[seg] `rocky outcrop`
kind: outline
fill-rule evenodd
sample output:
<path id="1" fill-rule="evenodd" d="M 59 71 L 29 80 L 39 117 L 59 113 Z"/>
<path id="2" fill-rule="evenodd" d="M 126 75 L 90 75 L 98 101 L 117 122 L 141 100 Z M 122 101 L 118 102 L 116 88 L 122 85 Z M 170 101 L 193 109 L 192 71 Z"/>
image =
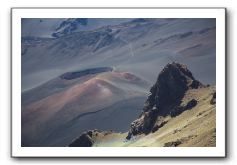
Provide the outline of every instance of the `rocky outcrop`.
<path id="1" fill-rule="evenodd" d="M 127 139 L 129 139 L 133 136 L 139 134 L 148 134 L 153 130 L 157 130 L 161 127 L 154 124 L 157 123 L 157 117 L 160 116 L 166 117 L 164 116 L 170 115 L 173 117 L 178 115 L 184 111 L 192 108 L 197 105 L 197 100 L 193 99 L 189 101 L 186 105 L 181 106 L 181 102 L 187 90 L 191 89 L 195 89 L 200 88 L 205 86 L 195 79 L 192 74 L 187 68 L 187 66 L 174 62 L 173 63 L 167 64 L 158 76 L 156 83 L 151 87 L 149 96 L 145 103 L 143 110 L 141 114 L 138 119 L 133 122 L 132 123 L 128 134 Z"/>
<path id="2" fill-rule="evenodd" d="M 157 131 L 167 123 L 168 121 L 163 118 L 162 116 L 158 116 L 156 122 L 153 127 L 152 129 L 152 133 L 156 132 Z"/>
<path id="3" fill-rule="evenodd" d="M 164 69 L 160 73 L 156 82 L 150 90 L 150 94 L 146 102 L 145 103 L 143 110 L 145 112 L 152 109 L 159 109 L 159 114 L 163 116 L 168 114 L 169 112 L 166 110 L 172 108 L 177 105 L 179 105 L 181 100 L 188 89 L 196 89 L 203 86 L 200 82 L 195 79 L 194 78 L 192 74 L 187 68 L 186 66 L 178 63 L 172 62 L 174 63 L 168 64 L 166 65 Z"/>
<path id="4" fill-rule="evenodd" d="M 99 131 L 97 130 L 90 130 L 88 131 L 83 133 L 78 137 L 80 138 L 75 139 L 70 145 L 69 143 L 69 147 L 91 147 L 93 145 L 94 141 L 93 137 L 95 133 L 96 134 Z"/>
<path id="5" fill-rule="evenodd" d="M 215 103 L 216 105 L 216 92 L 214 92 L 212 96 L 212 98 L 210 102 L 210 104 L 214 105 Z"/>
<path id="6" fill-rule="evenodd" d="M 156 83 L 151 87 L 149 95 L 144 105 L 143 110 L 138 119 L 132 122 L 126 139 L 130 139 L 134 136 L 141 134 L 146 134 L 153 133 L 157 131 L 161 128 L 168 123 L 169 119 L 167 119 L 167 115 L 168 116 L 174 117 L 179 115 L 183 112 L 191 109 L 196 106 L 199 102 L 195 99 L 191 97 L 189 101 L 182 102 L 182 100 L 188 90 L 201 88 L 205 86 L 194 78 L 192 74 L 185 65 L 173 62 L 174 63 L 167 64 L 158 76 Z M 77 139 L 72 142 L 69 146 L 72 147 L 89 147 L 93 145 L 97 137 L 98 133 L 103 136 L 107 133 L 105 132 L 98 132 L 98 130 L 92 130 L 84 133 Z M 167 146 L 176 146 L 180 144 L 176 143 L 167 143 Z"/>
<path id="7" fill-rule="evenodd" d="M 189 110 L 196 106 L 198 102 L 196 101 L 198 100 L 193 99 L 189 101 L 186 105 L 182 105 L 174 107 L 173 111 L 172 109 L 170 113 L 171 117 L 173 117 L 177 116 L 183 112 L 187 110 Z"/>
<path id="8" fill-rule="evenodd" d="M 83 133 L 76 139 L 71 142 L 68 146 L 71 147 L 91 147 L 95 144 L 98 139 L 103 138 L 106 136 L 115 133 L 111 130 L 107 131 L 102 131 L 95 129 L 94 130 L 90 130 Z"/>

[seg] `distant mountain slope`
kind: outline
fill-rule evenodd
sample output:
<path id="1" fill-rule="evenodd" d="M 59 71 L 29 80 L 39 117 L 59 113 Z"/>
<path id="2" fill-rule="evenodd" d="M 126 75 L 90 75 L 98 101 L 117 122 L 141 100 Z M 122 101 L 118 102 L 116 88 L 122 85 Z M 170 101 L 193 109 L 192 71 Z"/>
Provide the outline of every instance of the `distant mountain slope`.
<path id="1" fill-rule="evenodd" d="M 144 106 L 143 111 L 136 120 L 132 123 L 128 133 L 120 133 L 94 130 L 85 132 L 80 136 L 68 145 L 72 147 L 109 146 L 145 146 L 150 147 L 161 146 L 167 147 L 188 146 L 186 147 L 196 146 L 200 147 L 215 146 L 216 139 L 215 132 L 216 124 L 215 99 L 216 95 L 215 91 L 215 87 L 205 86 L 195 79 L 192 74 L 187 68 L 187 67 L 178 63 L 171 63 L 164 68 L 159 75 L 156 82 L 149 92 L 151 92 Z"/>
<path id="2" fill-rule="evenodd" d="M 22 30 L 22 36 L 25 37 L 29 36 L 32 37 L 46 37 L 50 38 L 54 37 L 54 34 L 58 34 L 60 36 L 67 35 L 75 32 L 91 30 L 101 27 L 109 25 L 113 25 L 118 24 L 124 22 L 130 21 L 132 19 L 123 19 L 115 18 L 117 19 L 109 18 L 111 19 L 101 18 L 23 18 L 21 22 Z"/>
<path id="3" fill-rule="evenodd" d="M 165 64 L 172 61 L 176 61 L 187 64 L 193 71 L 194 74 L 205 83 L 215 84 L 215 75 L 213 74 L 215 69 L 215 19 L 136 19 L 134 20 L 105 26 L 96 28 L 92 30 L 74 31 L 61 35 L 56 38 L 28 37 L 24 36 L 22 40 L 22 87 L 24 91 L 40 85 L 49 80 L 68 71 L 75 70 L 83 70 L 87 68 L 92 68 L 110 65 L 128 71 L 132 72 L 152 82 L 154 81 L 155 73 L 150 71 L 159 68 L 159 72 Z"/>
<path id="4" fill-rule="evenodd" d="M 81 26 L 86 26 L 88 23 L 88 19 L 86 18 L 68 18 L 70 19 L 66 19 L 66 20 L 61 22 L 59 26 L 55 29 L 57 31 L 52 34 L 53 37 L 58 37 L 66 35 L 71 34 L 77 30 Z"/>
<path id="5" fill-rule="evenodd" d="M 109 113 L 117 114 L 117 120 L 110 121 L 110 127 L 117 125 L 117 130 L 122 131 L 128 128 L 128 124 L 139 111 L 129 111 L 129 107 L 141 107 L 142 105 L 141 99 L 143 100 L 146 94 L 147 82 L 143 80 L 131 73 L 118 71 L 107 68 L 94 68 L 81 71 L 66 73 L 38 87 L 23 93 L 22 98 L 22 142 L 23 146 L 62 146 L 71 141 L 74 136 L 76 136 L 65 132 L 74 132 L 75 126 L 79 124 L 82 130 L 95 127 L 94 122 L 98 128 L 107 128 L 108 123 L 104 123 L 109 115 L 114 116 Z M 126 124 L 119 126 L 118 123 L 122 120 Z M 97 116 L 96 120 L 87 118 L 93 118 L 93 116 Z M 98 119 L 102 122 L 97 123 Z M 57 142 L 54 140 L 57 136 Z M 108 118 L 109 122 L 112 118 Z"/>

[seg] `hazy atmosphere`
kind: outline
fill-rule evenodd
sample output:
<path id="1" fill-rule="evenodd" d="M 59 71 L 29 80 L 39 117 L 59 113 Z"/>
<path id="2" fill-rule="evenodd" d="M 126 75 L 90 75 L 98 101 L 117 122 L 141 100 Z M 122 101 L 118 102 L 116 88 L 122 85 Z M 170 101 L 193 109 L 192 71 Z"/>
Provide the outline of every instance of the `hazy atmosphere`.
<path id="1" fill-rule="evenodd" d="M 90 146 L 108 146 L 112 147 L 119 146 L 148 146 L 152 147 L 203 146 L 207 147 L 215 146 L 215 132 L 216 126 L 215 121 L 216 49 L 216 20 L 205 18 L 186 19 L 176 18 L 163 19 L 135 18 L 124 19 L 92 18 L 67 18 L 63 19 L 47 18 L 24 18 L 21 23 L 22 31 L 21 47 L 22 99 L 22 145 L 27 147 L 34 146 L 69 146 L 73 147 Z"/>

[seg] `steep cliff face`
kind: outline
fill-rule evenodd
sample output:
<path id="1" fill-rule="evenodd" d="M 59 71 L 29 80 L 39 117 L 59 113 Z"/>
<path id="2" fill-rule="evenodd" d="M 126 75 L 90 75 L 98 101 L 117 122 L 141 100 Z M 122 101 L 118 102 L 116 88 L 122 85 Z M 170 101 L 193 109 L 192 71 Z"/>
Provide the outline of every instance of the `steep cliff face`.
<path id="1" fill-rule="evenodd" d="M 181 101 L 184 96 L 185 92 L 190 89 L 197 89 L 205 86 L 195 79 L 192 74 L 187 68 L 187 66 L 174 62 L 166 65 L 159 75 L 155 84 L 151 87 L 149 96 L 145 103 L 143 110 L 141 114 L 138 119 L 133 122 L 132 123 L 128 134 L 127 139 L 130 139 L 133 135 L 142 134 L 147 134 L 156 129 L 162 126 L 166 121 L 162 118 L 168 115 L 173 117 L 178 115 L 184 111 L 193 107 L 198 103 L 195 99 L 191 99 L 186 105 L 181 105 Z M 160 124 L 159 124 L 154 127 L 158 116 L 162 117 L 160 118 L 158 119 Z"/>

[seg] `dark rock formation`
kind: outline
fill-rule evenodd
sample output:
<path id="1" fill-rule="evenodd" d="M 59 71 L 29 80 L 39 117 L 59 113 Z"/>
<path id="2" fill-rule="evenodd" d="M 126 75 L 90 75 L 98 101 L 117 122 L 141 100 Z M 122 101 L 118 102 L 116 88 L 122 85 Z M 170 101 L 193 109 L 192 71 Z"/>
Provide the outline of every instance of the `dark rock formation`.
<path id="1" fill-rule="evenodd" d="M 183 112 L 187 110 L 189 110 L 196 106 L 198 102 L 196 101 L 198 100 L 192 99 L 192 100 L 188 102 L 185 106 L 180 106 L 174 107 L 173 111 L 172 109 L 170 113 L 171 117 L 173 117 L 177 116 Z"/>
<path id="2" fill-rule="evenodd" d="M 93 145 L 93 141 L 91 137 L 88 133 L 82 133 L 84 134 L 80 135 L 80 137 L 73 141 L 69 146 L 70 147 L 91 147 Z"/>
<path id="3" fill-rule="evenodd" d="M 70 144 L 69 143 L 69 147 L 91 147 L 93 144 L 94 143 L 93 136 L 95 134 L 99 131 L 97 130 L 90 130 L 88 131 L 83 133 L 75 140 Z"/>
<path id="4" fill-rule="evenodd" d="M 133 122 L 132 123 L 128 134 L 127 139 L 130 139 L 132 135 L 143 134 L 147 134 L 151 132 L 153 128 L 158 116 L 168 116 L 166 115 L 177 116 L 185 110 L 190 109 L 196 105 L 197 101 L 193 99 L 185 106 L 180 106 L 183 97 L 186 91 L 190 89 L 196 89 L 204 86 L 198 81 L 193 77 L 192 73 L 188 70 L 186 66 L 178 63 L 172 62 L 174 63 L 167 64 L 164 68 L 159 75 L 155 84 L 151 87 L 149 96 L 145 103 L 143 110 L 141 114 L 138 119 Z"/>
<path id="5" fill-rule="evenodd" d="M 90 130 L 81 134 L 78 138 L 71 142 L 68 146 L 71 147 L 92 147 L 93 145 L 99 137 L 103 137 L 108 135 L 114 133 L 112 130 L 106 131 L 102 131 L 95 129 L 94 130 Z"/>
<path id="6" fill-rule="evenodd" d="M 135 135 L 143 133 L 146 134 L 150 133 L 150 132 L 152 129 L 156 121 L 157 117 L 157 115 L 158 111 L 156 110 L 150 110 L 152 111 L 143 112 L 139 119 L 138 119 L 131 123 L 130 130 L 127 137 L 126 138 L 126 139 L 130 139 L 132 135 Z"/>
<path id="7" fill-rule="evenodd" d="M 169 109 L 174 107 L 179 104 L 185 93 L 188 89 L 196 89 L 203 86 L 199 81 L 195 80 L 192 74 L 187 68 L 186 66 L 178 63 L 172 63 L 167 65 L 160 73 L 156 82 L 153 86 L 150 91 L 150 94 L 147 100 L 143 109 L 144 111 L 148 111 L 154 107 L 159 110 L 159 114 L 163 116 L 169 114 L 167 111 L 167 107 Z"/>
<path id="8" fill-rule="evenodd" d="M 156 123 L 153 127 L 152 129 L 152 133 L 156 132 L 157 131 L 167 123 L 169 121 L 164 121 L 164 119 L 163 118 L 157 119 L 159 121 L 157 122 Z"/>
<path id="9" fill-rule="evenodd" d="M 184 109 L 187 110 L 191 109 L 197 105 L 197 100 L 193 99 L 192 100 L 188 102 Z"/>
<path id="10" fill-rule="evenodd" d="M 182 137 L 181 139 L 178 139 L 174 141 L 168 142 L 164 144 L 164 147 L 176 147 L 190 140 L 191 139 L 195 138 L 196 137 L 198 136 L 196 135 L 190 135 L 186 137 Z"/>
<path id="11" fill-rule="evenodd" d="M 182 142 L 179 138 L 177 141 L 168 142 L 164 144 L 164 147 L 176 147 L 181 144 L 182 144 Z"/>
<path id="12" fill-rule="evenodd" d="M 101 73 L 105 72 L 109 72 L 113 71 L 113 68 L 109 67 L 99 67 L 97 68 L 92 68 L 84 70 L 73 72 L 69 72 L 65 73 L 59 77 L 62 79 L 69 80 L 70 80 L 82 77 L 88 75 L 98 74 Z"/>
<path id="13" fill-rule="evenodd" d="M 211 98 L 210 104 L 214 105 L 215 103 L 216 105 L 216 93 L 217 92 L 213 93 L 212 100 Z"/>

